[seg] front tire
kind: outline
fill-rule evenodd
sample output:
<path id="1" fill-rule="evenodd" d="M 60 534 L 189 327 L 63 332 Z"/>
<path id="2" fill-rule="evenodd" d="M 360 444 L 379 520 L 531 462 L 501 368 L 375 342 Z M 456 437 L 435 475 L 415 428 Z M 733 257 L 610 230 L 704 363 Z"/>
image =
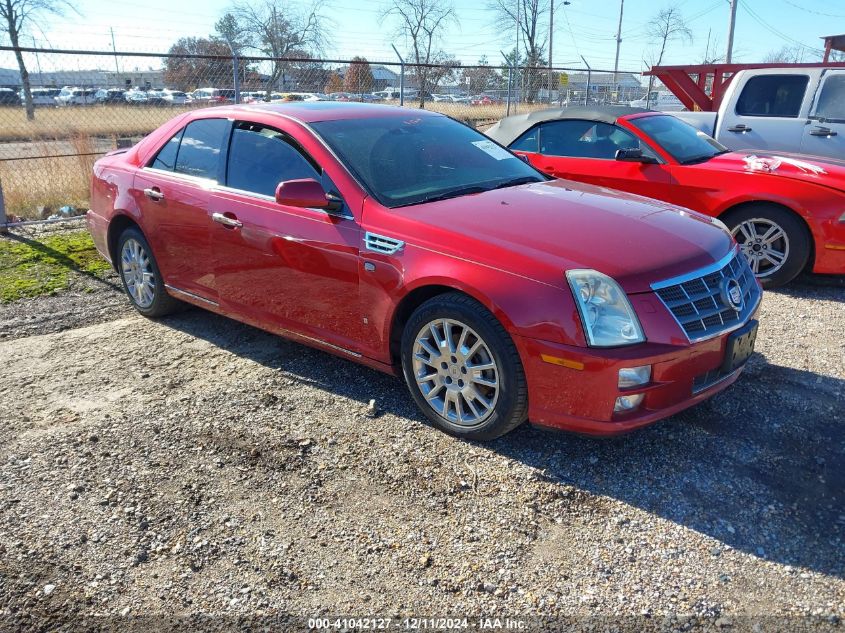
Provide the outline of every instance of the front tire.
<path id="1" fill-rule="evenodd" d="M 724 221 L 739 244 L 755 275 L 764 288 L 773 288 L 784 285 L 796 277 L 806 267 L 811 251 L 811 238 L 801 219 L 790 211 L 780 207 L 763 203 L 759 203 L 746 206 L 726 215 Z"/>
<path id="2" fill-rule="evenodd" d="M 134 307 L 142 315 L 153 318 L 171 314 L 182 307 L 182 302 L 170 296 L 166 291 L 163 280 L 150 246 L 140 230 L 135 227 L 129 227 L 119 235 L 117 247 L 117 266 L 124 288 Z"/>
<path id="3" fill-rule="evenodd" d="M 501 323 L 481 304 L 470 297 L 457 293 L 449 293 L 431 298 L 416 309 L 405 326 L 401 343 L 403 373 L 414 400 L 426 417 L 436 426 L 449 434 L 467 439 L 485 441 L 494 439 L 509 432 L 526 420 L 528 407 L 526 378 L 516 347 Z"/>

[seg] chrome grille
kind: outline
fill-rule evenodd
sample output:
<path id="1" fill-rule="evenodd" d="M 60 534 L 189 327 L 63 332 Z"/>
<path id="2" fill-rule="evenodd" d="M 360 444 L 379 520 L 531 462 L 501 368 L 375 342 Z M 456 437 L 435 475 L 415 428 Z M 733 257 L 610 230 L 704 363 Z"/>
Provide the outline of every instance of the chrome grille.
<path id="1" fill-rule="evenodd" d="M 693 273 L 651 285 L 653 290 L 673 315 L 686 334 L 690 341 L 706 339 L 735 328 L 744 323 L 757 307 L 761 296 L 761 291 L 744 256 L 736 251 L 716 263 Z M 724 279 L 737 279 L 744 300 L 742 309 L 737 311 L 722 300 L 721 287 Z"/>

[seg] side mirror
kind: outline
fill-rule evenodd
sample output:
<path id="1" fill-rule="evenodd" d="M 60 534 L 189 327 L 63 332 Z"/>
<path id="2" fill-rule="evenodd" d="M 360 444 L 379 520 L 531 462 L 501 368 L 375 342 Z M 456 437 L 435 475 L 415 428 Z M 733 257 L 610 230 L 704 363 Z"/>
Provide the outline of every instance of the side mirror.
<path id="1" fill-rule="evenodd" d="M 657 160 L 650 156 L 645 156 L 640 148 L 623 148 L 625 149 L 620 149 L 615 152 L 615 160 L 626 162 L 635 162 L 647 164 L 652 164 L 657 163 Z"/>
<path id="2" fill-rule="evenodd" d="M 316 180 L 308 178 L 280 182 L 276 189 L 275 196 L 276 202 L 281 205 L 306 208 L 330 209 L 332 204 L 322 186 Z"/>

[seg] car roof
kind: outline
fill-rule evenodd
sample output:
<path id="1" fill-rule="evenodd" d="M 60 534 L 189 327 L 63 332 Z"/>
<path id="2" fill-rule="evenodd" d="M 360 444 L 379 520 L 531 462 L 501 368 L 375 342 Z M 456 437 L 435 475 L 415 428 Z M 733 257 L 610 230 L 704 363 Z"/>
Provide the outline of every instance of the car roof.
<path id="1" fill-rule="evenodd" d="M 621 117 L 637 114 L 649 113 L 654 111 L 648 109 L 625 106 L 570 106 L 570 107 L 539 110 L 523 114 L 519 114 L 504 118 L 485 132 L 485 134 L 502 144 L 507 145 L 512 142 L 525 132 L 541 122 L 553 120 L 580 119 L 613 124 Z"/>
<path id="2" fill-rule="evenodd" d="M 298 120 L 303 123 L 308 123 L 331 120 L 356 119 L 397 116 L 432 117 L 438 117 L 443 115 L 429 111 L 396 106 L 351 102 L 345 103 L 341 102 L 323 101 L 311 102 L 294 101 L 285 103 L 267 103 L 230 106 L 227 110 L 235 113 L 242 112 L 248 112 L 277 114 Z M 210 112 L 220 112 L 219 108 L 212 108 Z"/>

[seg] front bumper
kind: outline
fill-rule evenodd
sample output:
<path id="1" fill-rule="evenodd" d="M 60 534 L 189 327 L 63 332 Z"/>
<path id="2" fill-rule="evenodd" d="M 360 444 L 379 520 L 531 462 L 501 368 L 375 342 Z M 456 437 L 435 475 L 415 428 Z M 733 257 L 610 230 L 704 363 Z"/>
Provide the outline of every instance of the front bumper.
<path id="1" fill-rule="evenodd" d="M 845 222 L 835 219 L 831 219 L 820 222 L 812 227 L 815 241 L 815 259 L 812 272 L 827 274 L 845 274 Z"/>
<path id="2" fill-rule="evenodd" d="M 627 432 L 667 417 L 694 405 L 725 389 L 739 378 L 743 367 L 723 376 L 717 370 L 723 363 L 730 332 L 710 339 L 685 345 L 672 345 L 649 343 L 624 348 L 600 349 L 570 346 L 522 337 L 516 342 L 521 352 L 529 390 L 529 421 L 535 425 L 592 435 L 613 435 Z M 645 385 L 627 389 L 618 389 L 618 373 L 620 368 L 641 366 L 652 365 L 652 380 Z M 641 392 L 645 397 L 639 407 L 630 412 L 613 413 L 618 396 Z M 757 317 L 758 308 L 750 318 Z"/>

